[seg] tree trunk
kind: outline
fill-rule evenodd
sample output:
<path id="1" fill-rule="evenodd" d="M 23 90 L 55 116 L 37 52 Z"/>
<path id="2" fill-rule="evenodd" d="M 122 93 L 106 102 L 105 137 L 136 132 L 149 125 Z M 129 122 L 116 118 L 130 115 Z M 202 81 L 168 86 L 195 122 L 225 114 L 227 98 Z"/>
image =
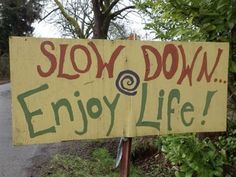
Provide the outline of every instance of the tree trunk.
<path id="1" fill-rule="evenodd" d="M 119 1 L 119 0 L 108 1 L 96 0 L 92 0 L 93 9 L 94 15 L 94 24 L 93 35 L 93 39 L 107 39 L 109 27 L 111 22 L 111 20 L 113 20 L 123 12 L 129 9 L 133 9 L 136 7 L 134 6 L 128 6 L 114 12 L 112 12 L 112 10 Z"/>
<path id="2" fill-rule="evenodd" d="M 94 10 L 94 20 L 95 18 L 94 26 L 93 39 L 107 39 L 107 38 L 109 27 L 111 20 L 109 17 L 110 16 L 105 16 L 100 12 Z"/>
<path id="3" fill-rule="evenodd" d="M 104 18 L 105 18 L 100 9 L 100 6 L 98 0 L 92 0 L 93 7 L 94 17 L 94 24 L 93 35 L 93 39 L 106 39 L 107 37 L 107 35 L 105 35 L 103 29 L 102 31 L 103 27 L 102 29 L 104 22 Z"/>

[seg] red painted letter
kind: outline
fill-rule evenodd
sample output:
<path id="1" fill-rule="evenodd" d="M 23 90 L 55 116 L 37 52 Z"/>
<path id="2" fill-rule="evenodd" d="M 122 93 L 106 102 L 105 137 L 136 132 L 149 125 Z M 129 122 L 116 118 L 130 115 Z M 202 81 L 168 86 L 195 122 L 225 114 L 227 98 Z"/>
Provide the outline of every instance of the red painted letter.
<path id="1" fill-rule="evenodd" d="M 222 49 L 218 49 L 218 52 L 215 63 L 210 73 L 208 75 L 207 66 L 207 54 L 205 51 L 204 54 L 203 61 L 201 69 L 197 79 L 197 81 L 200 81 L 205 73 L 206 81 L 209 82 L 210 82 L 212 76 L 219 62 L 219 60 L 223 50 Z"/>
<path id="2" fill-rule="evenodd" d="M 50 41 L 45 41 L 41 43 L 40 47 L 41 51 L 49 60 L 51 64 L 51 65 L 48 71 L 46 72 L 42 71 L 41 66 L 39 65 L 37 66 L 37 70 L 40 76 L 43 77 L 47 77 L 51 75 L 55 70 L 57 66 L 57 64 L 56 57 L 46 49 L 46 46 L 50 46 L 51 48 L 51 50 L 55 50 L 55 48 L 54 44 Z"/>
<path id="3" fill-rule="evenodd" d="M 177 70 L 178 66 L 179 57 L 178 56 L 178 51 L 176 47 L 174 46 L 176 45 L 171 44 L 167 44 L 164 49 L 163 56 L 163 72 L 166 78 L 167 79 L 171 79 L 173 77 Z M 169 54 L 171 55 L 171 59 L 172 59 L 171 63 L 171 67 L 170 67 L 169 71 L 167 71 L 166 66 L 166 64 L 167 58 Z"/>
<path id="4" fill-rule="evenodd" d="M 124 48 L 126 47 L 121 45 L 119 46 L 118 46 L 112 54 L 108 63 L 104 62 L 103 61 L 103 60 L 96 46 L 93 42 L 89 42 L 88 45 L 91 46 L 91 47 L 94 51 L 97 57 L 97 61 L 98 65 L 97 70 L 98 68 L 96 78 L 101 78 L 102 74 L 103 71 L 106 66 L 106 70 L 107 68 L 109 78 L 112 78 L 113 76 L 114 64 L 117 58 L 117 57 L 123 48 Z"/>
<path id="5" fill-rule="evenodd" d="M 64 66 L 65 58 L 66 50 L 68 46 L 68 44 L 61 44 L 60 47 L 60 59 L 59 68 L 58 77 L 63 78 L 65 78 L 69 80 L 77 79 L 80 75 L 78 74 L 72 75 L 64 73 Z"/>
<path id="6" fill-rule="evenodd" d="M 149 45 L 144 45 L 141 47 L 143 52 L 146 68 L 145 72 L 145 76 L 144 80 L 147 81 L 152 80 L 158 77 L 160 74 L 162 67 L 162 63 L 161 56 L 157 49 Z M 147 50 L 151 51 L 155 56 L 157 64 L 158 65 L 155 72 L 152 76 L 149 76 L 150 72 L 150 62 Z"/>
<path id="7" fill-rule="evenodd" d="M 182 57 L 183 62 L 183 66 L 182 70 L 181 75 L 177 83 L 178 84 L 180 84 L 178 85 L 182 84 L 182 82 L 186 77 L 186 76 L 188 77 L 190 86 L 192 86 L 192 74 L 195 63 L 198 56 L 198 55 L 202 49 L 202 46 L 199 47 L 196 52 L 192 61 L 191 66 L 186 64 L 186 58 L 184 50 L 182 45 L 177 46 L 179 47 Z"/>
<path id="8" fill-rule="evenodd" d="M 76 45 L 74 46 L 73 46 L 70 52 L 70 56 L 71 60 L 74 70 L 78 72 L 79 73 L 84 73 L 88 71 L 90 69 L 92 61 L 91 60 L 91 56 L 88 49 L 85 46 L 81 45 Z M 83 50 L 87 57 L 87 66 L 83 70 L 78 68 L 75 61 L 75 51 L 76 49 L 80 49 Z"/>

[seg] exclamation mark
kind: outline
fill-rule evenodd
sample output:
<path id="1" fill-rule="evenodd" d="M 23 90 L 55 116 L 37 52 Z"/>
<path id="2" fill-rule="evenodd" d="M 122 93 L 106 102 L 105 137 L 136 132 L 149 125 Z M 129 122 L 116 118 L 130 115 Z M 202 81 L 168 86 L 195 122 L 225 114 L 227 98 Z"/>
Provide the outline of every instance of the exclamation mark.
<path id="1" fill-rule="evenodd" d="M 217 91 L 208 91 L 207 94 L 206 101 L 203 113 L 203 116 L 205 116 L 209 113 L 208 112 L 212 98 Z M 205 120 L 202 120 L 201 123 L 203 126 L 205 124 Z"/>

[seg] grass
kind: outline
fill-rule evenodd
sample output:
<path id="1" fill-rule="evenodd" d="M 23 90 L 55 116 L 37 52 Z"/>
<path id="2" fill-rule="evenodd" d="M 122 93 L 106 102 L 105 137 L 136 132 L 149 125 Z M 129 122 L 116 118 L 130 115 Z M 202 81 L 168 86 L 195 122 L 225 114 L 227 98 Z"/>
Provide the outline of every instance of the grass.
<path id="1" fill-rule="evenodd" d="M 50 162 L 46 168 L 41 172 L 40 176 L 45 177 L 119 177 L 119 173 L 118 169 L 114 169 L 115 161 L 111 156 L 107 150 L 103 148 L 100 148 L 96 150 L 91 154 L 91 159 L 84 159 L 74 155 L 56 155 Z M 132 166 L 131 169 L 130 175 L 131 177 L 135 177 L 144 176 L 142 172 L 136 168 Z"/>
<path id="2" fill-rule="evenodd" d="M 67 149 L 66 151 L 62 151 L 63 155 L 55 155 L 51 161 L 41 165 L 38 171 L 36 169 L 35 177 L 119 177 L 119 169 L 114 169 L 115 163 L 116 146 L 117 142 L 116 141 L 107 143 L 108 142 L 99 141 L 92 145 L 89 143 L 85 143 L 83 147 L 80 141 L 79 150 L 80 150 L 78 154 L 78 148 L 74 143 L 73 146 L 76 150 Z M 130 177 L 157 177 L 173 177 L 176 170 L 165 158 L 163 154 L 161 153 L 160 148 L 155 142 L 158 137 L 147 137 L 143 138 L 133 138 L 131 164 Z"/>

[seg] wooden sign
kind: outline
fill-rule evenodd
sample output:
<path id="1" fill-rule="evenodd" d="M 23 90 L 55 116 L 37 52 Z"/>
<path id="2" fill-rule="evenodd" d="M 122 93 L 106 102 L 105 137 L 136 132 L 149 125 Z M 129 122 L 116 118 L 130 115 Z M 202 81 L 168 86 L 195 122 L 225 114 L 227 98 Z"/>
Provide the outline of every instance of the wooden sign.
<path id="1" fill-rule="evenodd" d="M 13 139 L 14 145 L 57 142 L 65 140 L 88 139 L 119 137 L 127 137 L 192 132 L 202 132 L 225 131 L 226 127 L 227 81 L 228 56 L 229 50 L 228 43 L 184 42 L 163 42 L 119 40 L 120 41 L 96 40 L 59 39 L 48 39 L 11 37 L 10 42 L 11 76 L 12 94 Z"/>

